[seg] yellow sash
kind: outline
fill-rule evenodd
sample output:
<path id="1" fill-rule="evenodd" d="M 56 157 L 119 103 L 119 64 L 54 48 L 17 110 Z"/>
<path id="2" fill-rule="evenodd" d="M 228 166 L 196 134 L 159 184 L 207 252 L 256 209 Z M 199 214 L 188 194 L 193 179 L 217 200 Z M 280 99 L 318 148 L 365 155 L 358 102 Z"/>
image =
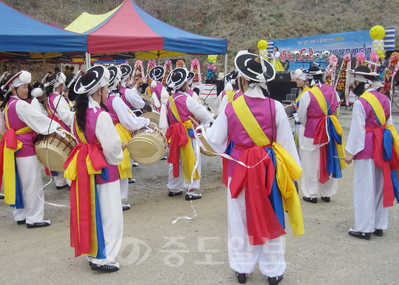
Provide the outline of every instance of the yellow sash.
<path id="1" fill-rule="evenodd" d="M 284 209 L 288 212 L 289 220 L 295 236 L 299 236 L 304 234 L 304 227 L 300 202 L 293 179 L 299 179 L 302 173 L 301 169 L 292 156 L 281 146 L 275 142 L 273 142 L 272 147 L 275 153 L 276 159 L 276 177 L 277 183 L 283 198 L 283 203 Z M 242 125 L 256 145 L 261 146 L 266 146 L 270 145 L 270 141 L 266 134 L 265 134 L 254 116 L 245 101 L 244 96 L 241 96 L 233 101 L 232 105 L 235 112 Z"/>
<path id="2" fill-rule="evenodd" d="M 152 94 L 150 87 L 150 83 L 146 89 L 146 92 L 151 98 Z"/>
<path id="3" fill-rule="evenodd" d="M 320 89 L 316 86 L 312 87 L 310 90 L 311 94 L 312 93 L 316 99 L 323 113 L 327 116 L 328 114 L 328 106 L 325 98 Z"/>
<path id="4" fill-rule="evenodd" d="M 232 106 L 237 116 L 250 137 L 255 144 L 259 146 L 266 146 L 270 145 L 270 140 L 264 132 L 255 118 L 252 113 L 245 101 L 244 96 L 241 96 L 232 102 Z"/>
<path id="5" fill-rule="evenodd" d="M 377 119 L 381 125 L 382 126 L 391 131 L 393 139 L 393 146 L 395 151 L 399 156 L 399 139 L 398 135 L 394 126 L 390 124 L 386 124 L 386 118 L 384 110 L 380 102 L 376 97 L 376 96 L 369 92 L 365 92 L 360 98 L 362 98 L 366 100 L 370 105 L 374 111 L 374 112 L 377 117 Z M 399 175 L 399 170 L 397 170 L 397 174 Z"/>
<path id="6" fill-rule="evenodd" d="M 307 87 L 303 88 L 303 89 L 299 94 L 295 102 L 298 103 L 299 100 L 301 96 L 305 91 L 308 91 L 312 88 L 308 87 Z"/>
<path id="7" fill-rule="evenodd" d="M 374 111 L 381 126 L 384 126 L 386 121 L 386 118 L 384 110 L 380 102 L 372 93 L 368 92 L 365 92 L 359 97 L 365 99 L 370 105 Z"/>
<path id="8" fill-rule="evenodd" d="M 120 177 L 120 179 L 131 178 L 132 178 L 130 155 L 127 148 L 125 148 L 123 152 L 123 159 L 121 162 L 118 166 L 119 173 Z M 122 142 L 127 144 L 132 137 L 129 131 L 123 126 L 119 123 L 118 122 L 115 126 L 115 127 L 119 135 Z"/>
<path id="9" fill-rule="evenodd" d="M 231 91 L 226 91 L 226 95 L 228 96 L 228 100 L 229 102 L 233 102 L 234 100 L 235 91 L 233 90 Z"/>
<path id="10" fill-rule="evenodd" d="M 15 130 L 15 133 L 16 135 L 21 134 L 32 132 L 32 129 L 28 126 L 26 126 L 18 130 Z M 10 129 L 8 114 L 8 110 L 9 104 L 7 104 L 6 105 L 4 110 L 5 118 L 7 129 Z M 17 101 L 14 101 L 10 103 L 11 104 Z"/>
<path id="11" fill-rule="evenodd" d="M 182 122 L 184 125 L 186 131 L 188 142 L 185 146 L 179 147 L 179 151 L 182 162 L 183 170 L 185 181 L 191 181 L 191 175 L 193 171 L 196 161 L 196 159 L 192 142 L 192 138 L 189 135 L 189 129 L 195 131 L 192 124 L 193 123 L 189 120 L 183 123 L 179 114 L 174 99 L 173 101 L 173 96 L 169 96 L 169 106 L 171 110 L 173 115 L 178 122 Z M 200 179 L 200 174 L 199 176 L 198 170 L 196 170 L 193 177 L 193 180 L 197 180 Z M 170 142 L 170 137 L 169 142 Z"/>
<path id="12" fill-rule="evenodd" d="M 338 120 L 334 114 L 330 115 L 328 115 L 328 107 L 326 99 L 320 90 L 317 86 L 313 86 L 310 91 L 315 97 L 321 109 L 325 116 L 331 118 L 332 122 L 337 133 L 337 134 L 341 136 L 342 140 L 342 144 L 340 146 L 337 142 L 336 144 L 337 152 L 339 157 L 345 157 L 345 141 L 342 128 L 338 121 Z M 340 163 L 341 169 L 346 169 L 347 165 L 344 160 L 340 160 Z"/>

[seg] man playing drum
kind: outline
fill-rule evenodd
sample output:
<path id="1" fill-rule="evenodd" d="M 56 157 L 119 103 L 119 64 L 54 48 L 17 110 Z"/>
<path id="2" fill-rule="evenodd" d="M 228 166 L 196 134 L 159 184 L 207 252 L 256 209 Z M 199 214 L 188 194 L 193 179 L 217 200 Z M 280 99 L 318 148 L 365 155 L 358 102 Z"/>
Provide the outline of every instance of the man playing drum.
<path id="1" fill-rule="evenodd" d="M 110 66 L 108 69 L 110 73 L 109 88 L 110 93 L 109 94 L 107 100 L 104 104 L 108 110 L 107 111 L 110 115 L 117 130 L 121 140 L 123 143 L 127 143 L 131 138 L 130 132 L 149 126 L 151 120 L 144 118 L 136 117 L 118 95 L 114 92 L 121 79 L 121 70 L 116 66 Z M 125 210 L 130 210 L 130 204 L 125 204 L 128 199 L 128 189 L 129 187 L 128 178 L 132 178 L 130 156 L 128 150 L 125 148 L 123 152 L 124 156 L 122 161 L 118 166 L 120 182 L 122 209 Z"/>
<path id="2" fill-rule="evenodd" d="M 74 92 L 78 95 L 76 99 L 76 112 L 72 127 L 72 131 L 79 143 L 74 149 L 64 166 L 66 168 L 65 177 L 72 181 L 70 198 L 71 206 L 71 244 L 75 249 L 75 256 L 87 255 L 92 270 L 111 272 L 119 270 L 119 264 L 115 262 L 121 246 L 123 234 L 123 217 L 122 213 L 118 167 L 123 158 L 123 145 L 116 130 L 111 117 L 108 113 L 100 109 L 100 105 L 106 102 L 108 93 L 109 72 L 104 66 L 98 65 L 87 70 L 87 74 L 79 78 L 74 87 Z"/>
<path id="3" fill-rule="evenodd" d="M 63 136 L 63 131 L 56 130 L 61 127 L 57 122 L 53 122 L 47 117 L 38 111 L 31 105 L 25 101 L 28 96 L 28 85 L 31 80 L 31 74 L 26 71 L 22 71 L 15 74 L 11 74 L 7 79 L 6 84 L 0 88 L 6 95 L 3 103 L 0 107 L 4 118 L 1 128 L 6 130 L 0 143 L 1 157 L 0 164 L 9 166 L 1 169 L 0 177 L 4 176 L 4 187 L 5 203 L 11 205 L 15 208 L 13 212 L 14 219 L 18 225 L 27 224 L 27 228 L 45 227 L 51 224 L 49 220 L 43 220 L 44 212 L 44 208 L 43 191 L 40 191 L 43 187 L 40 164 L 34 149 L 34 142 L 38 133 L 45 135 L 56 132 Z"/>
<path id="4" fill-rule="evenodd" d="M 189 117 L 198 120 L 206 127 L 212 120 L 208 115 L 206 108 L 197 101 L 192 98 L 187 92 L 188 88 L 188 71 L 184 68 L 175 68 L 168 76 L 167 81 L 168 87 L 173 88 L 175 92 L 169 99 L 167 103 L 167 114 L 169 123 L 169 127 L 166 134 L 170 148 L 168 160 L 169 164 L 169 180 L 167 186 L 169 190 L 168 196 L 171 197 L 183 194 L 183 188 L 187 190 L 185 197 L 186 200 L 198 199 L 202 198 L 201 194 L 193 192 L 200 189 L 201 160 L 200 153 L 196 153 L 197 143 L 194 138 L 194 131 L 193 123 Z M 190 182 L 193 178 L 193 183 Z"/>
<path id="5" fill-rule="evenodd" d="M 47 109 L 50 118 L 54 119 L 66 130 L 70 133 L 72 121 L 75 113 L 71 111 L 71 107 L 69 103 L 68 96 L 68 91 L 61 95 L 65 87 L 65 83 L 66 77 L 62 72 L 48 76 L 48 81 L 45 85 L 48 96 L 46 101 Z M 57 172 L 57 175 L 54 176 L 54 181 L 57 189 L 61 189 L 68 186 L 66 179 L 63 176 L 64 172 Z"/>

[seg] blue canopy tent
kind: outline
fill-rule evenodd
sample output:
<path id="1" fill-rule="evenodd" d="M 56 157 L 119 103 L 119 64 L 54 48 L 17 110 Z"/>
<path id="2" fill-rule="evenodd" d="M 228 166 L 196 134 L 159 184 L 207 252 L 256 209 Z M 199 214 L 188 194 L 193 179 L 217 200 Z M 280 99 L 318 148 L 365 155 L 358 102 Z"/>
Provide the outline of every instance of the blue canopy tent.
<path id="1" fill-rule="evenodd" d="M 87 36 L 71 32 L 45 24 L 26 15 L 12 8 L 0 1 L 0 55 L 1 65 L 8 60 L 33 62 L 42 61 L 45 66 L 46 59 L 68 60 L 73 56 L 79 54 L 81 55 L 87 52 Z"/>

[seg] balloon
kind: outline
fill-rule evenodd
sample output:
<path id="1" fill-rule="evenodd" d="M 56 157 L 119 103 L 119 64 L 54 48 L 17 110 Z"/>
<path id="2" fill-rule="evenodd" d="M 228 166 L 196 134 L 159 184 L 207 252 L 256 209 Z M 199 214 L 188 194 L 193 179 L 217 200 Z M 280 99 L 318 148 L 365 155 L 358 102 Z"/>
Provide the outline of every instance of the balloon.
<path id="1" fill-rule="evenodd" d="M 377 25 L 371 28 L 369 34 L 370 32 L 370 37 L 374 40 L 382 40 L 384 38 L 385 34 L 385 29 L 381 26 Z"/>
<path id="2" fill-rule="evenodd" d="M 261 40 L 257 43 L 257 47 L 259 50 L 263 50 L 267 49 L 268 45 L 267 41 L 263 40 Z"/>
<path id="3" fill-rule="evenodd" d="M 385 57 L 385 55 L 384 51 L 378 51 L 377 53 L 378 55 L 381 59 Z"/>
<path id="4" fill-rule="evenodd" d="M 209 64 L 212 64 L 212 61 L 209 61 Z"/>

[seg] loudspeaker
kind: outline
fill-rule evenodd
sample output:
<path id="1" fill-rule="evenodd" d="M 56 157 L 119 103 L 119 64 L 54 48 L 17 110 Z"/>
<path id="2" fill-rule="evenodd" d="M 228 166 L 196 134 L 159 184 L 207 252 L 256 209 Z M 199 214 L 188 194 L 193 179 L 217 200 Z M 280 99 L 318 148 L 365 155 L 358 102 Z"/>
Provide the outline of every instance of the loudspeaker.
<path id="1" fill-rule="evenodd" d="M 290 75 L 290 74 L 291 73 L 283 71 L 285 72 L 276 72 L 275 81 L 289 81 L 291 80 Z"/>

